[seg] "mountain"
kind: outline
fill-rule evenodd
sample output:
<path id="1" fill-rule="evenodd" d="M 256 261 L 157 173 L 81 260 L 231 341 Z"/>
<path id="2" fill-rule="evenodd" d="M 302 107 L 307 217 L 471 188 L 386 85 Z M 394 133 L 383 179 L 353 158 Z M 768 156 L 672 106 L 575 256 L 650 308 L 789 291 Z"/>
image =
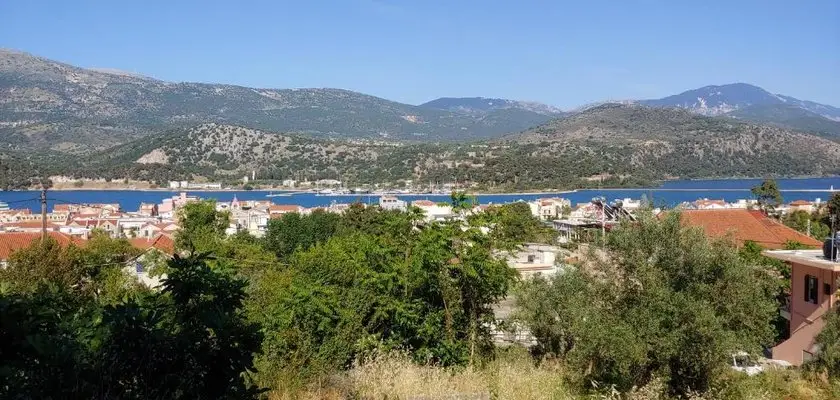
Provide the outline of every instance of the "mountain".
<path id="1" fill-rule="evenodd" d="M 263 131 L 244 127 L 213 123 L 156 134 L 89 155 L 79 162 L 41 170 L 63 170 L 62 174 L 77 178 L 140 179 L 161 182 L 177 179 L 207 179 L 234 182 L 254 169 L 261 179 L 307 178 L 311 180 L 326 178 L 340 179 L 351 184 L 396 184 L 403 179 L 418 182 L 459 182 L 483 190 L 563 189 L 610 185 L 648 185 L 656 179 L 827 175 L 840 173 L 840 144 L 816 135 L 792 131 L 781 127 L 751 124 L 733 119 L 701 116 L 682 109 L 657 108 L 635 105 L 607 104 L 549 122 L 538 127 L 491 141 L 463 143 L 391 143 L 355 140 L 317 138 Z"/>
<path id="2" fill-rule="evenodd" d="M 638 105 L 607 104 L 564 118 L 555 120 L 522 133 L 506 137 L 504 141 L 519 146 L 530 143 L 546 155 L 566 159 L 570 168 L 578 168 L 576 158 L 581 154 L 596 156 L 588 162 L 601 164 L 604 172 L 614 174 L 641 174 L 652 177 L 700 178 L 705 177 L 832 174 L 840 172 L 840 144 L 818 136 L 774 126 L 759 125 L 728 119 L 708 117 L 677 108 L 656 108 Z"/>
<path id="3" fill-rule="evenodd" d="M 207 122 L 231 124 L 277 132 L 292 132 L 316 137 L 365 138 L 418 141 L 461 140 L 494 137 L 513 131 L 521 131 L 546 119 L 520 113 L 497 113 L 490 115 L 475 115 L 404 104 L 342 89 L 267 89 L 218 84 L 166 82 L 122 71 L 85 69 L 11 50 L 0 50 L 0 142 L 26 149 L 51 149 L 69 152 L 88 152 L 109 147 L 174 127 L 188 127 Z"/>
<path id="4" fill-rule="evenodd" d="M 726 114 L 749 106 L 790 105 L 797 107 L 831 120 L 840 121 L 840 109 L 832 106 L 801 100 L 788 96 L 771 93 L 759 87 L 744 83 L 708 86 L 683 92 L 679 94 L 652 100 L 641 100 L 640 104 L 657 107 L 674 107 L 687 109 L 700 114 L 713 116 Z"/>
<path id="5" fill-rule="evenodd" d="M 754 105 L 741 108 L 726 114 L 726 116 L 759 123 L 767 123 L 802 131 L 810 132 L 829 137 L 840 138 L 840 121 L 832 120 L 794 104 L 786 103 L 784 104 L 776 104 Z"/>
<path id="6" fill-rule="evenodd" d="M 458 98 L 442 97 L 420 105 L 420 107 L 460 112 L 483 114 L 497 110 L 512 109 L 522 110 L 544 115 L 555 116 L 563 114 L 562 110 L 556 107 L 536 102 L 529 102 L 495 98 L 473 97 Z"/>

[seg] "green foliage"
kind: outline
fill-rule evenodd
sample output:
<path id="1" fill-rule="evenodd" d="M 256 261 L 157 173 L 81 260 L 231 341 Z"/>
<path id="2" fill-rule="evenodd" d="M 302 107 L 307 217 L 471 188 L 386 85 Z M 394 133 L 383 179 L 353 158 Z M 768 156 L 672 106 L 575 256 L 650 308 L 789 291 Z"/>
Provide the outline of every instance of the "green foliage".
<path id="1" fill-rule="evenodd" d="M 243 376 L 253 365 L 253 353 L 259 350 L 260 336 L 257 326 L 247 322 L 241 312 L 245 283 L 230 277 L 228 273 L 212 271 L 201 257 L 181 258 L 176 257 L 169 265 L 169 276 L 159 292 L 140 292 L 118 303 L 104 306 L 93 301 L 91 297 L 73 293 L 70 286 L 54 283 L 37 286 L 34 291 L 21 294 L 0 292 L 0 355 L 0 398 L 110 398 L 133 399 L 164 398 L 256 398 L 258 391 L 247 383 Z"/>
<path id="2" fill-rule="evenodd" d="M 816 344 L 820 347 L 820 352 L 806 367 L 811 370 L 827 373 L 830 378 L 835 380 L 840 379 L 840 314 L 835 307 L 825 317 L 825 324 L 822 330 L 817 336 L 815 340 Z"/>
<path id="3" fill-rule="evenodd" d="M 308 215 L 302 215 L 298 213 L 285 213 L 280 218 L 270 220 L 265 235 L 262 240 L 264 248 L 273 253 L 280 259 L 286 259 L 299 249 L 306 250 L 318 243 L 324 242 L 334 235 L 338 227 L 340 217 L 333 213 L 329 213 L 322 210 L 317 210 Z"/>
<path id="4" fill-rule="evenodd" d="M 771 179 L 763 181 L 761 184 L 756 186 L 751 189 L 753 195 L 761 207 L 767 210 L 771 210 L 782 203 L 783 199 L 781 193 L 775 180 Z"/>
<path id="5" fill-rule="evenodd" d="M 497 247 L 507 249 L 511 249 L 522 243 L 535 243 L 554 244 L 558 232 L 544 224 L 532 215 L 529 205 L 523 201 L 498 206 L 490 207 L 482 213 L 475 214 L 469 218 L 472 223 L 492 227 L 490 235 Z"/>
<path id="6" fill-rule="evenodd" d="M 31 293 L 43 284 L 51 284 L 71 290 L 82 295 L 89 295 L 106 304 L 115 303 L 141 289 L 140 285 L 124 271 L 128 261 L 139 255 L 139 251 L 132 247 L 125 239 L 112 239 L 105 232 L 95 231 L 82 249 L 72 244 L 62 248 L 54 238 L 49 237 L 43 242 L 38 238 L 28 247 L 12 254 L 5 269 L 0 269 L 0 281 L 4 282 L 11 291 L 22 293 Z"/>
<path id="7" fill-rule="evenodd" d="M 455 365 L 477 361 L 492 348 L 486 323 L 492 320 L 491 306 L 505 295 L 514 278 L 514 271 L 494 255 L 491 239 L 475 227 L 465 226 L 460 222 L 426 224 L 418 229 L 412 214 L 356 206 L 347 211 L 332 234 L 316 240 L 317 235 L 300 235 L 288 240 L 264 241 L 266 246 L 295 242 L 295 246 L 276 246 L 290 262 L 286 268 L 266 272 L 255 282 L 249 310 L 252 319 L 263 325 L 266 338 L 263 344 L 264 354 L 258 362 L 263 382 L 283 381 L 295 385 L 350 365 L 353 360 L 375 350 L 399 349 L 409 351 L 416 361 Z M 284 217 L 286 229 L 306 232 L 307 217 Z"/>
<path id="8" fill-rule="evenodd" d="M 178 212 L 178 216 L 180 228 L 175 237 L 176 248 L 196 252 L 207 252 L 216 249 L 230 223 L 229 213 L 216 211 L 215 201 L 205 201 L 191 202 L 182 206 Z"/>
<path id="9" fill-rule="evenodd" d="M 803 210 L 796 210 L 787 214 L 782 218 L 782 222 L 787 226 L 792 228 L 802 233 L 809 234 L 813 237 L 819 240 L 822 240 L 830 235 L 830 227 L 824 223 L 825 217 L 819 212 L 809 213 Z"/>
<path id="10" fill-rule="evenodd" d="M 715 378 L 725 370 L 727 360 L 734 351 L 759 352 L 762 346 L 769 345 L 773 336 L 770 322 L 776 313 L 773 283 L 763 270 L 745 264 L 730 243 L 723 241 L 710 242 L 699 230 L 683 228 L 675 212 L 660 220 L 643 216 L 638 223 L 622 225 L 608 236 L 607 253 L 601 255 L 593 253 L 580 265 L 558 275 L 550 281 L 538 281 L 524 286 L 518 300 L 522 310 L 520 317 L 537 336 L 540 352 L 563 358 L 575 369 L 586 372 L 585 378 L 607 384 L 614 384 L 621 390 L 644 385 L 657 376 L 663 376 L 671 393 L 684 394 L 690 391 L 706 391 Z"/>

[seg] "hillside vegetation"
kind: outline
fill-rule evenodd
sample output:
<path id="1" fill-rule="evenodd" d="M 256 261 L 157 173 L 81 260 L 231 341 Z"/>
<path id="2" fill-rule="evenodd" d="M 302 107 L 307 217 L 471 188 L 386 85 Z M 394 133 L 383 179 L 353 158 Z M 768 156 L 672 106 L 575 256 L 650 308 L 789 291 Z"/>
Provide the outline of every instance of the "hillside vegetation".
<path id="1" fill-rule="evenodd" d="M 482 116 L 404 104 L 346 90 L 325 88 L 297 89 L 268 89 L 219 84 L 166 82 L 138 75 L 85 69 L 11 50 L 0 50 L 0 141 L 29 148 L 47 148 L 71 152 L 86 152 L 107 147 L 175 127 L 187 127 L 206 122 L 226 123 L 279 132 L 293 132 L 319 137 L 362 138 L 381 138 L 417 141 L 460 140 L 499 136 L 509 132 L 522 130 L 547 120 L 549 116 L 531 112 L 509 113 L 503 111 Z"/>
<path id="2" fill-rule="evenodd" d="M 496 141 L 465 143 L 412 144 L 362 140 L 316 139 L 299 135 L 281 134 L 222 124 L 210 124 L 158 134 L 95 154 L 76 164 L 69 163 L 66 172 L 80 178 L 106 177 L 113 179 L 129 178 L 156 181 L 198 178 L 235 180 L 254 170 L 261 179 L 338 179 L 355 184 L 395 184 L 401 180 L 429 183 L 459 182 L 490 190 L 573 188 L 597 185 L 641 185 L 663 179 L 737 176 L 814 175 L 840 173 L 840 144 L 815 135 L 795 132 L 781 128 L 697 115 L 684 110 L 622 105 L 603 105 Z"/>

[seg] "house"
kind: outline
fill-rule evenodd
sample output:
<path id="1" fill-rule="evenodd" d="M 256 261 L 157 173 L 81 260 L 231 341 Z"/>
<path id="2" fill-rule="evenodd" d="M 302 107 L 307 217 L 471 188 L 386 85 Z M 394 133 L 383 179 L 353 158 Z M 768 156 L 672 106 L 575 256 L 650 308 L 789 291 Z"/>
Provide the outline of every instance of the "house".
<path id="1" fill-rule="evenodd" d="M 175 241 L 168 235 L 160 234 L 152 238 L 134 238 L 129 240 L 132 246 L 145 252 L 130 262 L 123 270 L 134 276 L 142 283 L 151 288 L 159 287 L 166 275 L 151 275 L 150 273 L 155 264 L 172 257 L 175 253 Z"/>
<path id="2" fill-rule="evenodd" d="M 707 210 L 724 209 L 728 208 L 728 204 L 723 200 L 710 200 L 705 198 L 696 200 L 693 204 L 696 209 L 703 210 Z"/>
<path id="3" fill-rule="evenodd" d="M 232 224 L 230 233 L 236 233 L 237 231 L 244 230 L 255 236 L 259 237 L 263 236 L 267 228 L 270 215 L 267 211 L 252 209 L 245 210 L 237 209 L 232 212 L 231 216 Z"/>
<path id="4" fill-rule="evenodd" d="M 138 210 L 138 214 L 144 216 L 148 216 L 150 217 L 158 215 L 158 205 L 151 203 L 141 203 Z"/>
<path id="5" fill-rule="evenodd" d="M 416 200 L 411 203 L 412 207 L 416 207 L 423 211 L 425 216 L 425 220 L 429 222 L 437 220 L 441 220 L 456 217 L 458 216 L 453 213 L 452 206 L 445 203 L 438 203 L 428 200 Z"/>
<path id="6" fill-rule="evenodd" d="M 304 207 L 297 205 L 270 205 L 268 209 L 268 213 L 270 218 L 278 218 L 284 214 L 291 213 L 301 213 L 304 211 Z"/>
<path id="7" fill-rule="evenodd" d="M 8 209 L 0 211 L 0 223 L 12 222 L 16 222 L 20 220 L 22 216 L 28 216 L 32 215 L 32 210 L 28 209 Z"/>
<path id="8" fill-rule="evenodd" d="M 28 247 L 35 241 L 41 239 L 41 233 L 27 232 L 0 232 L 0 267 L 5 268 L 8 264 L 9 257 L 15 252 Z M 48 236 L 56 241 L 60 246 L 65 247 L 72 244 L 76 245 L 80 245 L 85 242 L 62 233 L 54 231 L 47 232 Z"/>
<path id="9" fill-rule="evenodd" d="M 809 201 L 805 200 L 797 200 L 790 203 L 788 208 L 788 212 L 800 211 L 804 211 L 808 213 L 812 213 L 815 211 L 815 207 L 813 203 Z"/>
<path id="10" fill-rule="evenodd" d="M 818 247 L 822 245 L 820 241 L 796 231 L 768 217 L 762 211 L 739 209 L 708 209 L 704 210 L 681 210 L 681 217 L 683 225 L 701 227 L 708 237 L 721 238 L 730 234 L 736 245 L 741 246 L 748 241 L 754 242 L 766 249 L 783 249 L 788 242 L 797 242 L 805 246 Z"/>
<path id="11" fill-rule="evenodd" d="M 43 228 L 42 221 L 31 221 L 26 221 L 0 224 L 0 231 L 11 232 L 19 232 L 40 233 Z M 62 225 L 47 221 L 47 231 L 59 231 Z"/>
<path id="12" fill-rule="evenodd" d="M 781 315 L 787 319 L 789 324 L 789 338 L 771 349 L 773 358 L 787 361 L 794 365 L 798 366 L 812 358 L 820 350 L 815 344 L 815 338 L 825 325 L 824 318 L 837 303 L 837 285 L 840 278 L 840 263 L 826 258 L 822 250 L 775 250 L 763 252 L 766 256 L 786 262 L 791 267 L 790 296 L 787 305 L 780 310 Z"/>
<path id="13" fill-rule="evenodd" d="M 526 278 L 538 276 L 548 276 L 556 274 L 561 269 L 556 263 L 557 254 L 562 250 L 555 246 L 540 244 L 526 244 L 520 250 L 507 254 L 507 261 L 508 265 L 517 271 L 522 278 Z"/>
<path id="14" fill-rule="evenodd" d="M 199 201 L 198 196 L 189 196 L 184 192 L 180 192 L 179 194 L 170 198 L 163 199 L 161 204 L 158 205 L 158 216 L 165 218 L 172 218 L 180 207 L 190 202 Z"/>
<path id="15" fill-rule="evenodd" d="M 548 221 L 556 219 L 563 215 L 563 209 L 570 206 L 571 204 L 569 200 L 560 198 L 542 198 L 528 203 L 531 210 L 532 215 L 544 221 Z"/>
<path id="16" fill-rule="evenodd" d="M 172 234 L 180 228 L 176 223 L 172 222 L 160 222 L 158 223 L 148 223 L 140 228 L 136 233 L 136 237 L 143 238 L 151 238 L 155 237 L 160 234 Z"/>
<path id="17" fill-rule="evenodd" d="M 405 201 L 401 200 L 396 197 L 392 196 L 382 196 L 379 200 L 379 206 L 384 210 L 389 210 L 406 211 L 407 205 Z"/>

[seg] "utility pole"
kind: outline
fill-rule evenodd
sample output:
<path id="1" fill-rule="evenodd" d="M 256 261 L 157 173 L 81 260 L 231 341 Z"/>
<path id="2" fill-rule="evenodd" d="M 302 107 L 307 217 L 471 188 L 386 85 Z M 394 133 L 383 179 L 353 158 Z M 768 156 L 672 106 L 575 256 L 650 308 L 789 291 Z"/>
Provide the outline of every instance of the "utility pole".
<path id="1" fill-rule="evenodd" d="M 45 242 L 47 235 L 47 199 L 46 194 L 47 192 L 46 185 L 42 185 L 42 189 L 40 197 L 41 205 L 41 218 L 42 226 L 41 233 L 42 233 L 41 237 L 42 243 Z"/>

